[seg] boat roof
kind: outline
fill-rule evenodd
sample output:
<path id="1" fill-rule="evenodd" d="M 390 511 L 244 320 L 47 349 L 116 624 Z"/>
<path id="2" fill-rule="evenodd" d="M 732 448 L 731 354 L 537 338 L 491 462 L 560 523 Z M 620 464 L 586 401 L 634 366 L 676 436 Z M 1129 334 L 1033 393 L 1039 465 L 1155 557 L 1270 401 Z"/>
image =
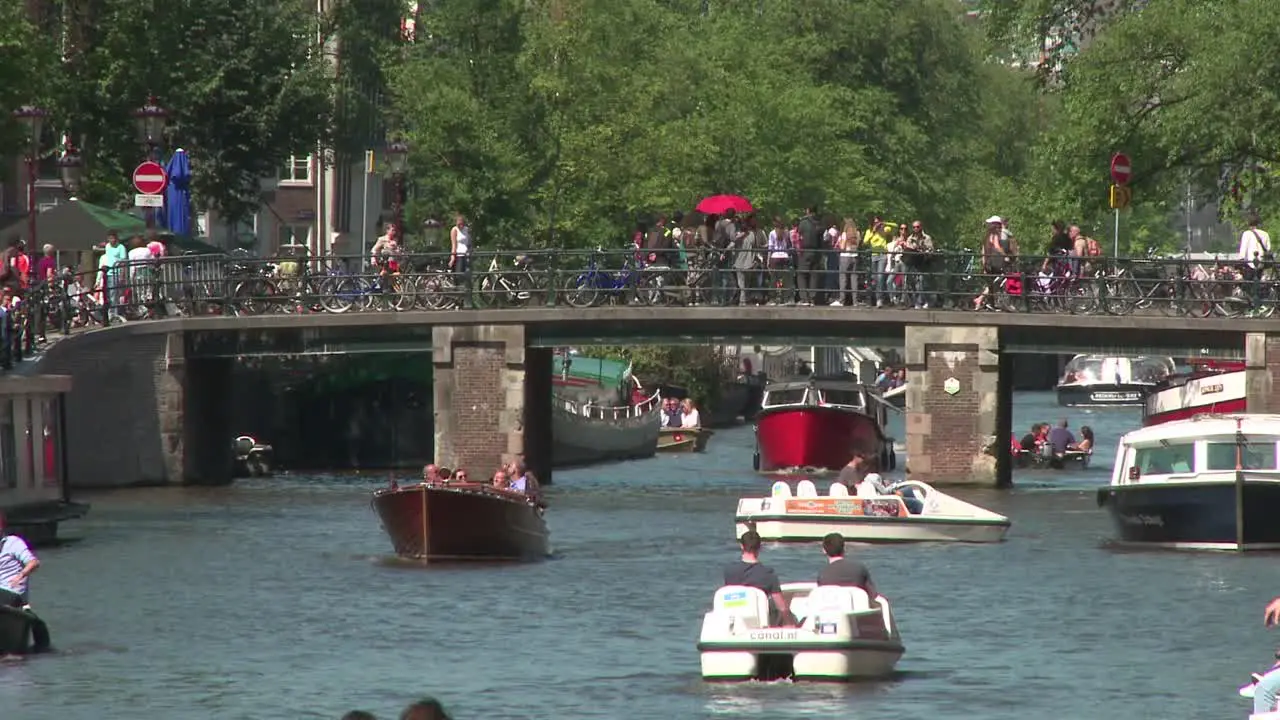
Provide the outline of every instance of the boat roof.
<path id="1" fill-rule="evenodd" d="M 1193 440 L 1213 436 L 1234 436 L 1238 428 L 1244 435 L 1272 435 L 1280 437 L 1280 414 L 1266 414 L 1236 413 L 1232 414 L 1200 414 L 1187 419 L 1161 423 L 1132 431 L 1124 435 L 1121 442 L 1126 445 L 1154 443 L 1164 440 Z"/>

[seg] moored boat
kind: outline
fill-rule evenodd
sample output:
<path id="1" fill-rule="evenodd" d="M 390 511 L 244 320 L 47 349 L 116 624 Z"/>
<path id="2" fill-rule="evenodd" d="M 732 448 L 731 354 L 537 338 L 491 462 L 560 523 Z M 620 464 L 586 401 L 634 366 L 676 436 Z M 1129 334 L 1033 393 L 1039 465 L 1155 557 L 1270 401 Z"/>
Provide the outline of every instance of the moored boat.
<path id="1" fill-rule="evenodd" d="M 872 599 L 862 587 L 820 586 L 812 582 L 782 584 L 781 590 L 791 612 L 798 619 L 798 627 L 769 627 L 769 600 L 761 589 L 745 586 L 723 586 L 716 591 L 711 611 L 705 614 L 697 647 L 701 657 L 702 678 L 717 681 L 776 680 L 780 679 L 842 681 L 888 677 L 905 651 L 889 602 L 882 595 Z"/>
<path id="2" fill-rule="evenodd" d="M 514 560 L 531 561 L 545 559 L 549 549 L 549 535 L 540 506 L 526 494 L 496 489 L 484 483 L 447 483 L 441 482 L 380 489 L 373 494 L 372 505 L 391 541 L 397 555 L 412 559 L 439 560 Z"/>
<path id="3" fill-rule="evenodd" d="M 1064 370 L 1063 377 L 1056 388 L 1059 406 L 1141 406 L 1145 398 L 1157 385 L 1174 372 L 1175 366 L 1172 357 L 1140 356 L 1129 357 L 1080 354 L 1073 357 Z"/>
<path id="4" fill-rule="evenodd" d="M 775 481 L 770 498 L 740 498 L 735 518 L 737 538 L 752 528 L 766 541 L 791 542 L 817 542 L 830 533 L 838 533 L 850 541 L 876 543 L 911 542 L 1000 542 L 1012 524 L 1008 518 L 947 494 L 923 482 L 907 481 L 891 486 L 887 494 L 868 497 L 851 497 L 843 483 L 833 481 L 827 495 L 819 495 L 812 480 L 800 480 L 793 495 L 790 485 L 783 481 Z"/>
<path id="5" fill-rule="evenodd" d="M 261 477 L 270 475 L 274 473 L 273 452 L 273 446 L 261 443 L 251 436 L 243 435 L 235 438 L 233 442 L 234 477 Z"/>
<path id="6" fill-rule="evenodd" d="M 1144 426 L 1185 419 L 1201 414 L 1212 413 L 1242 413 L 1247 410 L 1246 395 L 1246 378 L 1243 361 L 1194 360 L 1190 362 L 1191 372 L 1172 375 L 1156 386 L 1145 399 L 1143 417 Z"/>
<path id="7" fill-rule="evenodd" d="M 714 433 L 710 428 L 682 428 L 662 427 L 659 434 L 657 451 L 663 453 L 703 452 Z"/>
<path id="8" fill-rule="evenodd" d="M 1193 550 L 1280 550 L 1280 525 L 1274 521 L 1280 510 L 1280 466 L 1277 462 L 1277 444 L 1280 440 L 1280 415 L 1234 414 L 1208 415 L 1153 425 L 1128 433 L 1120 440 L 1110 485 L 1098 491 L 1098 504 L 1110 513 L 1120 543 Z"/>
<path id="9" fill-rule="evenodd" d="M 892 440 L 884 435 L 888 406 L 876 388 L 839 377 L 814 377 L 766 385 L 761 409 L 756 418 L 756 443 L 755 468 L 763 473 L 784 470 L 838 470 L 846 466 L 856 453 L 879 459 L 882 470 L 892 469 L 897 465 Z"/>
<path id="10" fill-rule="evenodd" d="M 630 365 L 614 360 L 586 357 L 567 350 L 557 356 L 560 371 L 553 375 L 552 426 L 552 465 L 557 468 L 578 467 L 598 463 L 650 458 L 657 452 L 659 428 L 662 424 L 660 391 L 645 390 L 634 376 Z"/>

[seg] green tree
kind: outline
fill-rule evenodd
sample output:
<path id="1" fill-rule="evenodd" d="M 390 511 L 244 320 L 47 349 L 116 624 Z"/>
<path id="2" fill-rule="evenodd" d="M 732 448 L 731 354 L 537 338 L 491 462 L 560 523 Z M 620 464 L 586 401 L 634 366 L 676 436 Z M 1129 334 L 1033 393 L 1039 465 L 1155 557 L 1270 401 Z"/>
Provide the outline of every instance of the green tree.
<path id="1" fill-rule="evenodd" d="M 632 364 L 632 374 L 648 385 L 670 385 L 685 388 L 693 400 L 709 414 L 721 397 L 722 388 L 726 379 L 725 360 L 719 348 L 708 346 L 672 346 L 641 345 L 624 347 L 606 346 L 591 348 L 590 353 L 594 356 L 617 360 Z"/>
<path id="2" fill-rule="evenodd" d="M 52 100 L 51 88 L 45 81 L 56 66 L 58 56 L 49 34 L 40 32 L 28 19 L 23 0 L 0 0 L 0 148 L 10 157 L 21 154 L 26 148 L 29 140 L 12 115 L 12 111 L 24 105 L 35 105 L 48 108 Z"/>
<path id="3" fill-rule="evenodd" d="M 129 172 L 144 154 L 135 136 L 132 112 L 153 94 L 170 113 L 170 142 L 187 150 L 191 158 L 195 202 L 218 209 L 230 221 L 244 220 L 261 206 L 261 178 L 275 175 L 288 155 L 310 153 L 331 129 L 332 92 L 331 70 L 320 41 L 320 22 L 312 3 L 301 0 L 181 0 L 137 2 L 106 0 L 98 3 L 75 2 L 74 39 L 59 84 L 61 109 L 69 119 L 87 160 L 86 197 L 109 202 L 126 195 Z"/>

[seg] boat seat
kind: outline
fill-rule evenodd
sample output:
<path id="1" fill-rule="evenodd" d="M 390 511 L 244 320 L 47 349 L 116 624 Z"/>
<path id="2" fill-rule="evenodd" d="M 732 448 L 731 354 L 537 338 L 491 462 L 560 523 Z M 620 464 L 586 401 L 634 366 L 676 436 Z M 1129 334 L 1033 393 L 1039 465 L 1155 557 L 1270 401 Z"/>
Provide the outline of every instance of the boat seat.
<path id="1" fill-rule="evenodd" d="M 730 586 L 721 587 L 717 592 L 713 601 L 713 612 L 724 614 L 741 620 L 750 627 L 769 627 L 769 601 L 765 593 L 758 588 L 747 586 Z"/>
<path id="2" fill-rule="evenodd" d="M 795 496 L 799 498 L 811 498 L 818 497 L 817 489 L 814 483 L 810 480 L 805 479 L 797 483 Z"/>
<path id="3" fill-rule="evenodd" d="M 848 497 L 849 495 L 848 490 L 845 484 L 837 481 L 832 483 L 829 489 L 829 495 L 833 497 Z"/>
<path id="4" fill-rule="evenodd" d="M 792 496 L 790 485 L 784 481 L 779 480 L 772 484 L 771 496 L 774 497 L 788 498 Z"/>
<path id="5" fill-rule="evenodd" d="M 830 611 L 850 613 L 870 610 L 872 606 L 869 594 L 861 587 L 824 585 L 814 589 L 809 595 L 808 608 L 810 612 Z"/>

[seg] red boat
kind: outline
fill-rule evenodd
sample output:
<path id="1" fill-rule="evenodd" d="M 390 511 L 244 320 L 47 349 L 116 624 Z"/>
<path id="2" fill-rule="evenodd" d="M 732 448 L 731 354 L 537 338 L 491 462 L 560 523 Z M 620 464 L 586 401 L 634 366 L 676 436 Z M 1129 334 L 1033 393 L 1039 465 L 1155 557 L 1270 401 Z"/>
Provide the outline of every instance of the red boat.
<path id="1" fill-rule="evenodd" d="M 802 380 L 768 384 L 765 388 L 761 408 L 756 418 L 756 469 L 761 472 L 841 469 L 859 452 L 880 459 L 882 471 L 892 469 L 897 465 L 892 443 L 884 434 L 888 404 L 877 389 L 846 379 L 807 378 Z"/>
<path id="2" fill-rule="evenodd" d="M 1150 393 L 1144 401 L 1143 425 L 1148 426 L 1188 418 L 1198 414 L 1215 413 L 1246 413 L 1246 388 L 1244 362 L 1238 361 L 1192 360 L 1192 372 L 1170 376 Z"/>
<path id="3" fill-rule="evenodd" d="M 403 487 L 393 487 L 375 491 L 372 503 L 398 555 L 407 558 L 433 560 L 541 560 L 549 553 L 549 535 L 540 506 L 523 493 L 503 491 L 481 483 L 425 483 Z"/>

